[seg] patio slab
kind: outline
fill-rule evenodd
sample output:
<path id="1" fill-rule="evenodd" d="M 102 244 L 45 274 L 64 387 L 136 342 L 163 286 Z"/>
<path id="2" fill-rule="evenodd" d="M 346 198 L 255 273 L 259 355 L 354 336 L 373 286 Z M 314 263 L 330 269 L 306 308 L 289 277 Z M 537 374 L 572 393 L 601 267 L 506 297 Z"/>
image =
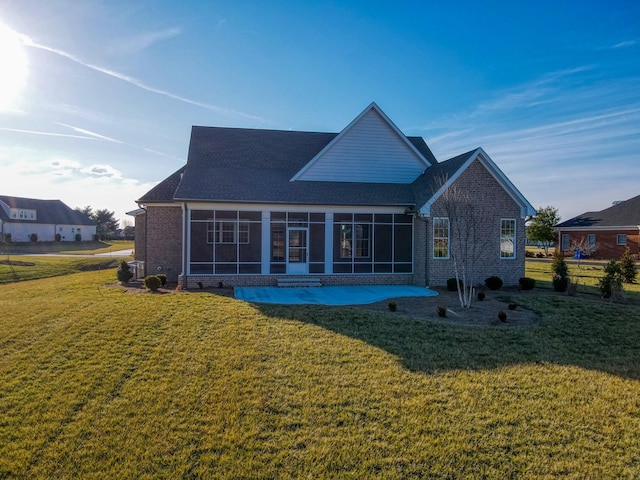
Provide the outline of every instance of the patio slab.
<path id="1" fill-rule="evenodd" d="M 370 285 L 366 286 L 328 286 L 312 288 L 249 287 L 235 287 L 234 294 L 236 299 L 254 303 L 295 304 L 348 305 L 367 304 L 391 298 L 406 297 L 421 297 L 438 296 L 437 292 L 423 287 L 408 285 Z"/>

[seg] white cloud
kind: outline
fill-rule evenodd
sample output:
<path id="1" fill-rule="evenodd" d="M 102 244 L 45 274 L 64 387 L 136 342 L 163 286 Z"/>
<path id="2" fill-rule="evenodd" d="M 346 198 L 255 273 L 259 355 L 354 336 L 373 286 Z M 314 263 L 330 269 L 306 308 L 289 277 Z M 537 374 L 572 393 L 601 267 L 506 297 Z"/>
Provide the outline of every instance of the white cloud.
<path id="1" fill-rule="evenodd" d="M 55 54 L 92 70 L 99 72 L 137 87 L 151 93 L 153 93 L 185 103 L 209 110 L 224 115 L 234 117 L 238 117 L 262 123 L 265 123 L 265 119 L 257 116 L 245 113 L 195 100 L 164 90 L 150 86 L 138 79 L 116 71 L 90 63 L 71 53 L 35 42 L 34 40 L 27 36 L 16 32 L 17 36 L 25 46 L 42 50 Z"/>
<path id="2" fill-rule="evenodd" d="M 181 28 L 175 27 L 157 31 L 144 32 L 132 37 L 124 38 L 114 41 L 108 49 L 109 52 L 115 54 L 137 54 L 158 42 L 172 38 L 181 34 Z"/>

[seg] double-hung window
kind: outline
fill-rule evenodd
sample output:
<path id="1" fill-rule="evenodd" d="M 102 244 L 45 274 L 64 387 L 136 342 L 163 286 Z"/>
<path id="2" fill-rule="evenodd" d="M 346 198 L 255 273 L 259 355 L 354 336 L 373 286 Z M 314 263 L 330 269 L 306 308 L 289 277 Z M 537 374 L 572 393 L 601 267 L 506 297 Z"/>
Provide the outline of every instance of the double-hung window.
<path id="1" fill-rule="evenodd" d="M 516 226 L 516 219 L 501 219 L 500 242 L 500 258 L 505 259 L 515 259 Z"/>
<path id="2" fill-rule="evenodd" d="M 617 245 L 627 245 L 627 235 L 625 234 L 617 234 Z"/>
<path id="3" fill-rule="evenodd" d="M 450 255 L 449 248 L 450 226 L 448 217 L 435 217 L 433 223 L 433 259 L 448 259 Z"/>

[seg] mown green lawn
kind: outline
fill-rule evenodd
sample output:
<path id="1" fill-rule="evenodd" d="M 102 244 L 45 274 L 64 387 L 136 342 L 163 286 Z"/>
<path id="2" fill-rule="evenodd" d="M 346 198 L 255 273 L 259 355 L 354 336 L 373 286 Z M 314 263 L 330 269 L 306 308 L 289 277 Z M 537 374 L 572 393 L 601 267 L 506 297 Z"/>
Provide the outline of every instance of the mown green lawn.
<path id="1" fill-rule="evenodd" d="M 9 244 L 5 243 L 0 243 L 0 251 L 3 255 L 10 254 L 30 255 L 39 254 L 51 254 L 80 255 L 104 253 L 121 250 L 134 250 L 134 242 L 127 240 L 113 240 L 111 241 L 93 241 L 71 242 L 36 242 L 14 243 Z"/>
<path id="2" fill-rule="evenodd" d="M 79 272 L 97 270 L 111 269 L 118 266 L 118 259 L 99 257 L 94 258 L 86 257 L 29 256 L 23 255 L 5 255 L 0 257 L 0 284 L 66 275 Z"/>
<path id="3" fill-rule="evenodd" d="M 578 284 L 578 292 L 600 296 L 601 293 L 598 287 L 599 281 L 604 275 L 604 267 L 607 262 L 594 262 L 584 261 L 579 264 L 577 262 L 569 260 L 568 265 L 571 282 Z M 526 264 L 526 276 L 536 279 L 536 285 L 541 288 L 552 289 L 552 264 L 550 260 L 543 261 L 527 259 Z M 638 272 L 635 283 L 631 284 L 626 283 L 622 285 L 627 299 L 631 300 L 640 301 L 640 272 Z"/>
<path id="4" fill-rule="evenodd" d="M 133 295 L 114 285 L 114 270 L 85 273 L 0 286 L 0 478 L 600 478 L 636 478 L 640 477 L 640 308 L 629 305 L 612 305 L 597 299 L 549 295 L 523 295 L 515 299 L 519 305 L 538 311 L 542 323 L 524 327 L 467 327 L 441 324 L 354 308 L 295 306 L 256 306 L 206 292 Z"/>

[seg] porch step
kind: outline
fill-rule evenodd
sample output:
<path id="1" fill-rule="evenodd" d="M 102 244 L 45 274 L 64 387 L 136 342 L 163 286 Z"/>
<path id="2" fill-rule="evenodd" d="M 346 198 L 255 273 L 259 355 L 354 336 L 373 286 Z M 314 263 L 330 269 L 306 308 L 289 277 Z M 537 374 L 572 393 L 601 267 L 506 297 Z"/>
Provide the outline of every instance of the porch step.
<path id="1" fill-rule="evenodd" d="M 283 277 L 277 279 L 277 286 L 283 288 L 301 288 L 322 287 L 322 284 L 319 278 L 307 277 Z"/>

